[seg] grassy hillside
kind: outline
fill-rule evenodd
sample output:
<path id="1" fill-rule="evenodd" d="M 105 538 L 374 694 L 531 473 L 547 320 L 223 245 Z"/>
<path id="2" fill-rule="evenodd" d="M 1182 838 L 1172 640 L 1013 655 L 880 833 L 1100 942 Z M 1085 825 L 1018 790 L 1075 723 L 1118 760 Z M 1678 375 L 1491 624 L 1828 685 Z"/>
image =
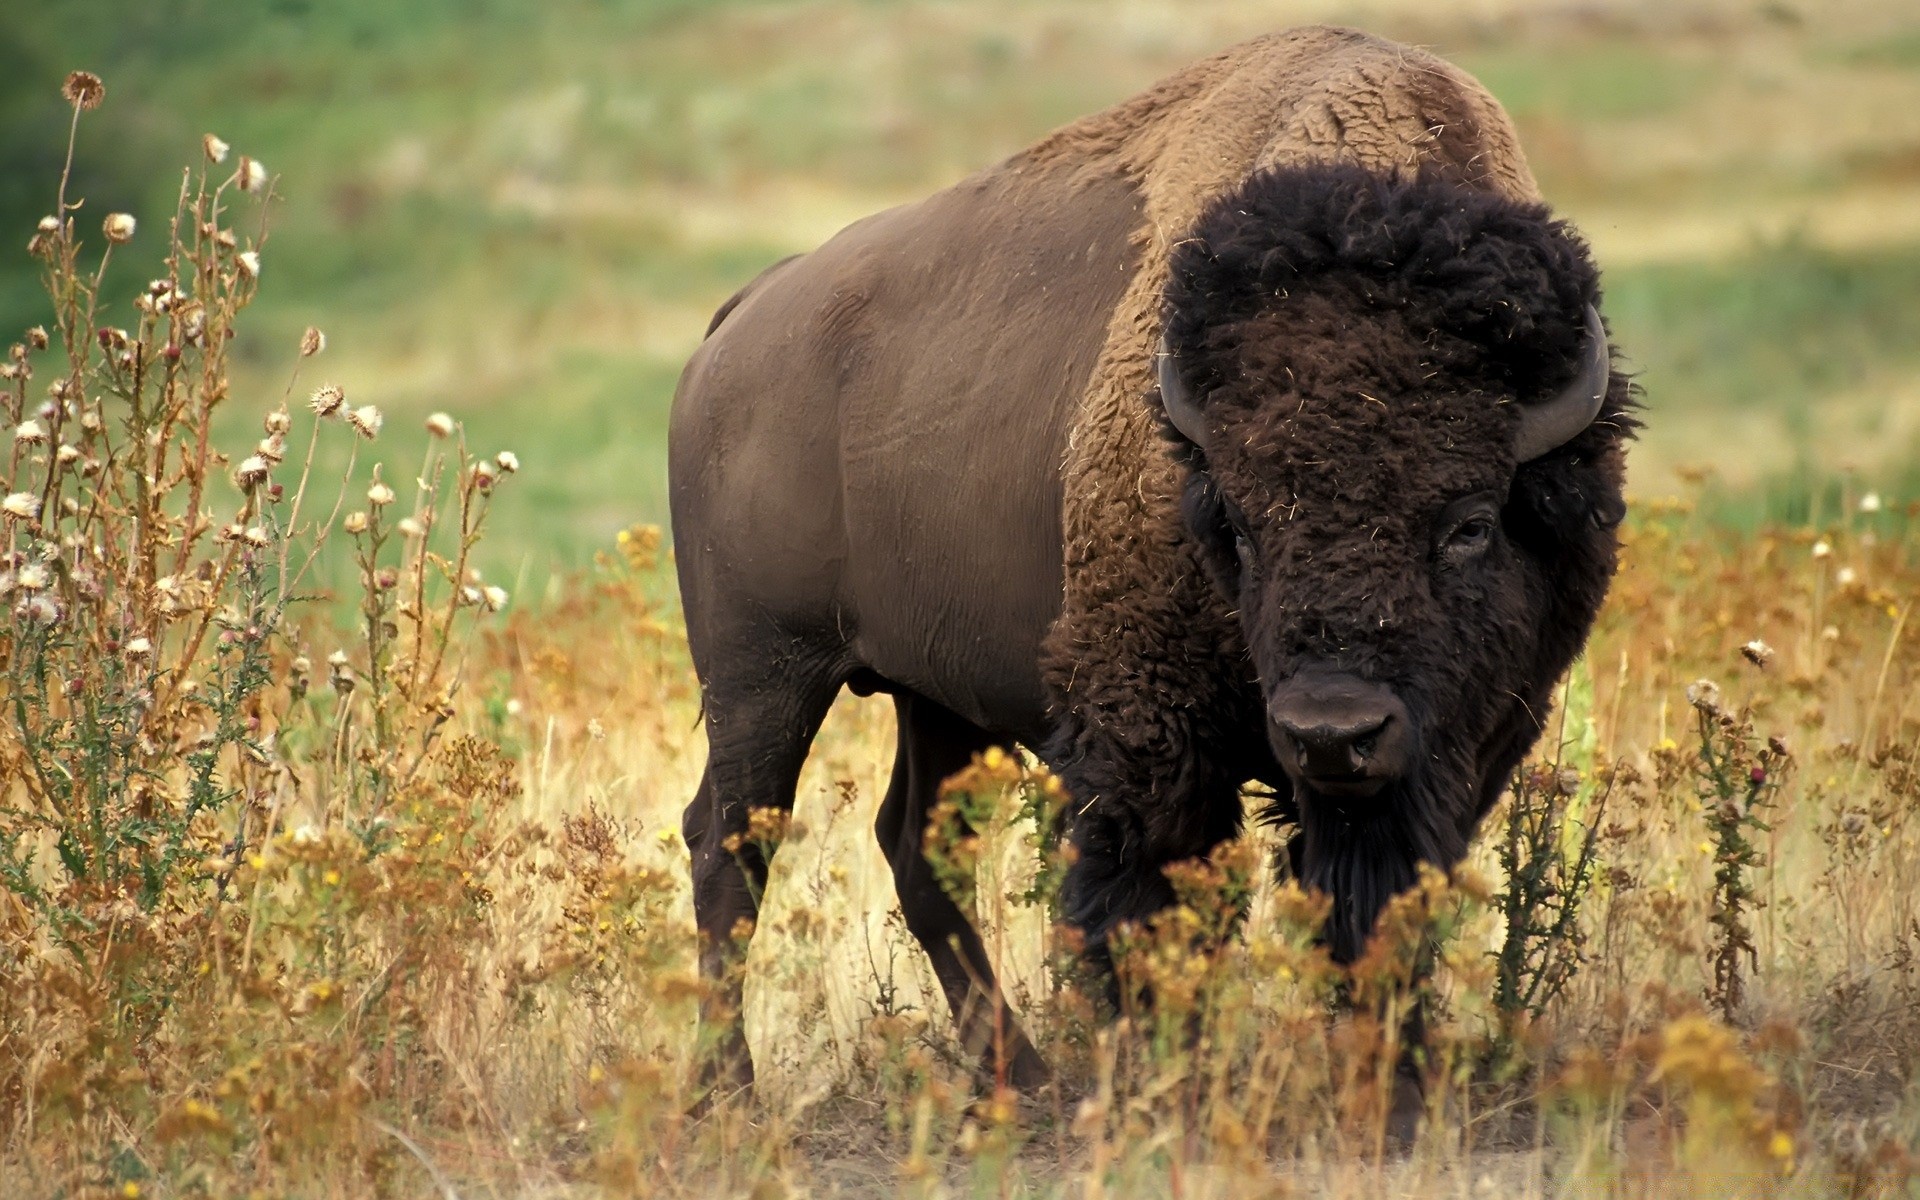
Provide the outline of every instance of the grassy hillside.
<path id="1" fill-rule="evenodd" d="M 1518 0 L 769 0 L 67 1 L 13 17 L 14 53 L 0 86 L 1 321 L 44 321 L 33 274 L 51 272 L 77 336 L 21 346 L 0 376 L 13 442 L 0 538 L 0 1178 L 19 1196 L 1120 1196 L 1913 1197 L 1920 1166 L 1920 652 L 1911 625 L 1920 568 L 1920 14 L 1893 0 L 1826 5 L 1673 0 L 1543 6 Z M 1270 830 L 1179 871 L 1183 901 L 1126 962 L 1163 1002 L 1150 1025 L 1098 1029 L 1058 971 L 1065 940 L 1028 884 L 1045 859 L 1016 807 L 1058 800 L 1028 763 L 1006 756 L 971 767 L 952 797 L 984 808 L 985 838 L 933 839 L 1060 1085 L 1024 1098 L 982 1081 L 960 1055 L 926 957 L 908 940 L 871 824 L 895 742 L 886 700 L 846 698 L 827 719 L 788 820 L 759 820 L 753 837 L 780 843 L 746 974 L 744 1016 L 763 1082 L 758 1095 L 697 1095 L 693 932 L 679 817 L 704 767 L 699 696 L 653 537 L 613 532 L 661 515 L 663 416 L 678 368 L 717 303 L 761 266 L 880 206 L 925 192 L 1236 37 L 1306 19 L 1340 19 L 1434 46 L 1476 71 L 1513 109 L 1548 195 L 1586 229 L 1607 269 L 1609 312 L 1649 394 L 1619 579 L 1542 741 L 1451 886 L 1418 892 L 1355 970 L 1337 968 L 1315 942 L 1316 900 L 1269 879 Z M 180 250 L 191 299 L 155 290 L 179 174 L 213 130 L 281 178 L 257 279 L 235 246 Z M 1386 1112 L 1414 960 L 1435 954 L 1427 1133 L 1405 1156 L 1387 1154 Z M 78 255 L 58 236 L 19 256 L 58 179 L 69 116 L 58 83 L 75 64 L 103 71 L 110 94 L 80 125 Z M 141 217 L 109 274 L 98 339 L 82 299 L 108 210 Z M 299 403 L 323 378 L 388 415 L 376 441 Z M 331 335 L 276 413 L 307 324 Z M 420 428 L 439 409 L 465 418 L 468 448 Z M 225 221 L 250 230 L 257 200 L 232 197 Z M 1245 899 L 1244 937 L 1214 934 Z M 72 412 L 39 411 L 58 380 Z"/>
<path id="2" fill-rule="evenodd" d="M 1240 37 L 1306 19 L 1344 20 L 1430 45 L 1478 73 L 1515 114 L 1548 195 L 1588 231 L 1608 268 L 1609 311 L 1654 405 L 1634 476 L 1643 495 L 1669 491 L 1679 464 L 1709 464 L 1738 486 L 1727 512 L 1784 511 L 1808 478 L 1851 467 L 1897 483 L 1913 455 L 1920 360 L 1920 141 L 1920 17 L 1892 2 L 1810 7 L 1625 2 L 1608 6 L 992 2 L 433 0 L 419 4 L 81 0 L 25 27 L 23 68 L 1 90 L 0 202 L 16 230 L 48 206 L 20 181 L 42 178 L 64 123 L 54 84 L 80 62 L 107 73 L 113 97 L 83 144 L 82 193 L 157 223 L 172 210 L 167 171 L 211 129 L 281 175 L 265 295 L 242 360 L 243 381 L 263 395 L 279 389 L 265 365 L 309 322 L 333 335 L 327 368 L 353 395 L 409 423 L 438 408 L 459 408 L 482 443 L 513 447 L 527 463 L 527 501 L 503 517 L 494 565 L 544 576 L 551 565 L 576 564 L 628 522 L 663 519 L 661 434 L 672 380 L 715 305 L 769 260 L 811 247 L 856 216 L 948 183 L 1063 121 L 1121 98 L 1182 62 Z M 10 327 L 32 317 L 27 264 L 15 257 L 0 270 L 0 317 Z"/>

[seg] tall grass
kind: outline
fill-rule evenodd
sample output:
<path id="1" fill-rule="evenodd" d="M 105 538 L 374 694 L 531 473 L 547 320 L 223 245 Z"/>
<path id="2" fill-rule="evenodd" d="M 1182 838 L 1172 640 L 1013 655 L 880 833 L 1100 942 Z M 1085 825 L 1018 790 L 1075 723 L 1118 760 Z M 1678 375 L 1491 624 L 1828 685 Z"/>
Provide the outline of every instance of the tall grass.
<path id="1" fill-rule="evenodd" d="M 314 374 L 331 353 L 318 329 L 288 341 L 278 400 L 235 387 L 231 357 L 252 300 L 274 277 L 270 176 L 210 138 L 165 230 L 91 211 L 56 186 L 32 241 L 47 283 L 46 317 L 8 353 L 0 736 L 0 1175 L 24 1195 L 371 1194 L 1104 1195 L 1910 1195 L 1918 1166 L 1920 1043 L 1920 716 L 1907 701 L 1920 670 L 1903 607 L 1920 586 L 1920 533 L 1909 514 L 1862 495 L 1824 525 L 1720 530 L 1686 500 L 1634 509 L 1616 591 L 1537 762 L 1523 769 L 1469 864 L 1396 900 L 1359 963 L 1337 967 L 1314 936 L 1327 902 L 1274 875 L 1278 832 L 1261 829 L 1171 873 L 1180 903 L 1120 946 L 1125 1012 L 1104 1024 L 1068 978 L 1072 936 L 1051 923 L 1058 787 L 1022 757 L 990 754 L 954 781 L 929 838 L 946 886 L 979 914 L 1010 999 L 1059 1074 L 1035 1096 L 1012 1094 L 958 1054 L 938 990 L 891 909 L 891 878 L 867 832 L 892 740 L 882 708 L 851 704 L 828 722 L 791 818 L 761 823 L 780 846 L 748 972 L 747 1025 L 762 1071 L 758 1095 L 704 1097 L 693 1086 L 699 999 L 677 816 L 699 774 L 698 705 L 676 612 L 661 602 L 659 532 L 632 529 L 536 613 L 472 569 L 492 509 L 523 482 L 512 452 L 474 453 L 451 416 L 406 433 Z M 101 290 L 104 263 L 138 254 L 155 265 L 130 306 Z M 260 430 L 234 445 L 219 415 L 255 407 Z M 79 74 L 68 85 L 76 124 L 102 92 Z"/>

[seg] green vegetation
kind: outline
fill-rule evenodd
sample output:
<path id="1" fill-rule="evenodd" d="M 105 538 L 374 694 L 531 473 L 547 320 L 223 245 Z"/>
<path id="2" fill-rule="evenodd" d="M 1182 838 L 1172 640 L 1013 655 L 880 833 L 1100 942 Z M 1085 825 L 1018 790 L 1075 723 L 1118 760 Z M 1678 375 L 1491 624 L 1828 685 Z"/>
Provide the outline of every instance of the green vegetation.
<path id="1" fill-rule="evenodd" d="M 814 747 L 766 894 L 745 1003 L 762 1079 L 758 1097 L 695 1095 L 697 978 L 679 816 L 702 771 L 699 704 L 658 541 L 665 414 L 676 374 L 714 305 L 762 266 L 878 206 L 936 185 L 1277 16 L 1232 3 L 586 0 L 70 1 L 33 19 L 0 87 L 0 314 L 13 328 L 0 385 L 13 450 L 0 527 L 0 1174 L 21 1196 L 334 1195 L 1274 1195 L 1913 1196 L 1920 1164 L 1920 647 L 1908 626 L 1920 582 L 1920 224 L 1909 214 L 1920 127 L 1912 13 L 1868 2 L 1817 28 L 1782 5 L 1695 21 L 1654 0 L 1544 18 L 1410 0 L 1377 27 L 1460 55 L 1514 106 L 1546 192 L 1588 231 L 1608 265 L 1609 312 L 1650 397 L 1620 575 L 1556 722 L 1454 879 L 1431 876 L 1394 906 L 1361 963 L 1337 968 L 1312 938 L 1326 901 L 1268 877 L 1277 846 L 1265 828 L 1173 873 L 1180 904 L 1128 943 L 1122 970 L 1158 998 L 1151 1029 L 1098 1030 L 1061 976 L 1046 821 L 1058 789 L 1021 757 L 991 752 L 954 780 L 942 877 L 975 908 L 1010 999 L 1061 1075 L 1037 1098 L 985 1086 L 956 1052 L 938 985 L 902 928 L 870 829 L 894 740 L 884 698 L 840 704 Z M 1426 1133 L 1403 1160 L 1384 1155 L 1403 1017 L 1417 995 L 1430 1006 Z M 231 160 L 190 181 L 198 215 L 235 240 L 168 234 L 181 174 L 210 129 L 279 173 L 278 200 L 234 193 Z M 32 233 L 54 202 L 70 120 L 59 82 L 75 64 L 107 73 L 109 99 L 83 121 L 67 224 Z M 106 213 L 140 217 L 92 301 Z M 329 377 L 370 415 L 303 403 Z"/>
<path id="2" fill-rule="evenodd" d="M 664 520 L 662 432 L 673 380 L 714 306 L 771 260 L 813 246 L 854 217 L 945 184 L 1064 121 L 1118 99 L 1211 46 L 1279 24 L 1280 18 L 1215 6 L 1184 10 L 1211 30 L 1205 39 L 1151 6 L 1120 22 L 1094 0 L 1008 0 L 953 8 L 895 0 L 422 0 L 421 4 L 77 0 L 25 29 L 18 68 L 0 82 L 0 223 L 19 231 L 45 213 L 66 127 L 57 82 L 75 64 L 104 71 L 115 98 L 83 131 L 76 189 L 94 210 L 126 209 L 156 236 L 173 207 L 177 163 L 211 130 L 280 176 L 265 294 L 234 360 L 242 394 L 276 395 L 269 365 L 306 324 L 324 324 L 335 346 L 329 369 L 356 401 L 377 402 L 400 424 L 458 408 L 477 439 L 515 449 L 526 463 L 526 497 L 482 555 L 491 569 L 538 583 L 635 520 Z M 1516 115 L 1547 194 L 1592 231 L 1609 269 L 1609 312 L 1653 405 L 1638 486 L 1665 491 L 1678 464 L 1712 462 L 1742 488 L 1790 467 L 1817 477 L 1835 467 L 1832 442 L 1802 450 L 1839 394 L 1865 452 L 1847 460 L 1894 480 L 1912 448 L 1857 414 L 1873 389 L 1920 358 L 1920 230 L 1849 227 L 1829 246 L 1818 215 L 1854 181 L 1885 182 L 1920 146 L 1920 81 L 1900 67 L 1913 27 L 1794 24 L 1780 11 L 1664 35 L 1653 5 L 1595 23 L 1451 18 L 1444 7 L 1377 21 L 1376 29 L 1430 44 L 1477 72 Z M 1886 137 L 1866 147 L 1836 130 L 1777 154 L 1764 105 L 1827 102 L 1839 70 L 1857 103 L 1884 106 Z M 1664 415 L 1757 407 L 1774 415 L 1741 439 L 1771 447 L 1759 467 Z M 22 327 L 34 318 L 35 268 L 10 250 L 0 261 L 0 326 Z M 1785 207 L 1784 236 L 1742 233 L 1756 196 Z M 117 267 L 106 291 L 126 295 L 139 281 Z"/>

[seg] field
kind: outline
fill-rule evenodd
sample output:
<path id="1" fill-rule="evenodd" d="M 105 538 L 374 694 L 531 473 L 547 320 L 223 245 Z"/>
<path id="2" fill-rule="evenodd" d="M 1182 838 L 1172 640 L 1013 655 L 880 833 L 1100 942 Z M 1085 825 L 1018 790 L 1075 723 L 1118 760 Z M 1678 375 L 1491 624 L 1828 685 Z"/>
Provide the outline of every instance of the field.
<path id="1" fill-rule="evenodd" d="M 0 678 L 0 1176 L 24 1195 L 1698 1195 L 1913 1196 L 1920 1178 L 1920 646 L 1909 623 L 1920 580 L 1920 22 L 1900 3 L 1283 3 L 586 0 L 236 5 L 76 1 L 16 22 L 21 67 L 0 84 L 0 223 L 19 234 L 0 266 L 0 344 L 22 341 L 0 386 L 10 426 L 8 558 Z M 1430 45 L 1478 74 L 1514 113 L 1546 195 L 1587 232 L 1606 271 L 1606 313 L 1648 396 L 1622 575 L 1538 752 L 1462 874 L 1409 900 L 1374 956 L 1343 978 L 1309 937 L 1314 899 L 1267 880 L 1265 832 L 1189 873 L 1185 914 L 1138 949 L 1163 1011 L 1104 1031 L 1059 982 L 1034 827 L 1016 814 L 1050 802 L 1045 781 L 1016 759 L 979 764 L 955 794 L 991 812 L 983 842 L 948 844 L 1022 1017 L 1060 1069 L 1060 1084 L 1032 1098 L 983 1087 L 956 1055 L 940 990 L 905 935 L 870 827 L 893 747 L 890 708 L 848 697 L 828 720 L 784 829 L 746 979 L 760 1092 L 696 1106 L 693 942 L 679 819 L 705 754 L 664 544 L 664 422 L 674 379 L 715 306 L 759 268 L 880 207 L 925 193 L 1240 36 L 1324 18 Z M 1422 944 L 1438 954 L 1427 1132 L 1408 1150 L 1384 1137 L 1396 1032 Z M 106 77 L 105 103 L 79 92 L 72 237 L 34 233 L 59 194 L 78 66 Z M 59 378 L 101 423 L 22 432 Z M 1194 942 L 1243 899 L 1252 913 L 1238 939 Z M 265 163 L 273 194 L 226 184 L 245 154 Z M 101 268 L 108 212 L 138 217 Z M 212 193 L 172 254 L 168 219 Z M 84 566 L 29 578 L 37 549 Z M 330 415 L 306 403 L 327 382 L 345 395 Z M 201 152 L 209 130 L 233 147 L 216 167 Z"/>

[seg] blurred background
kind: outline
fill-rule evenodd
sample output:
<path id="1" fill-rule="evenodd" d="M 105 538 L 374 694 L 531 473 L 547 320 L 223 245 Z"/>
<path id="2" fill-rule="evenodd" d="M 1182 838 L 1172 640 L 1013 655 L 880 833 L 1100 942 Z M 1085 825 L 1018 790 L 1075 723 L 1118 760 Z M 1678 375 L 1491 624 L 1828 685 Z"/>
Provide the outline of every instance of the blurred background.
<path id="1" fill-rule="evenodd" d="M 1647 429 L 1631 470 L 1642 498 L 1697 486 L 1723 520 L 1810 519 L 1870 487 L 1897 503 L 1920 497 L 1920 8 L 1910 0 L 1620 0 L 1580 3 L 1456 0 L 431 0 L 66 0 L 6 24 L 13 51 L 0 90 L 0 316 L 6 341 L 46 316 L 25 244 L 34 221 L 51 209 L 69 118 L 58 83 L 75 66 L 104 75 L 108 103 L 83 124 L 75 184 L 91 213 L 135 212 L 150 256 L 206 131 L 263 161 L 280 182 L 233 418 L 240 439 L 281 395 L 301 328 L 319 324 L 332 343 L 301 389 L 330 378 L 387 413 L 390 435 L 421 439 L 419 419 L 441 408 L 463 419 L 478 450 L 514 449 L 525 467 L 490 539 L 490 567 L 537 588 L 637 521 L 664 521 L 664 421 L 675 377 L 717 304 L 771 260 L 813 247 L 852 219 L 951 183 L 1062 123 L 1126 97 L 1177 66 L 1250 35 L 1309 21 L 1337 21 L 1430 47 L 1476 73 L 1514 115 L 1547 198 L 1585 230 L 1606 270 L 1607 312 L 1648 396 Z M 111 282 L 112 321 L 132 324 L 131 294 L 160 264 L 132 254 Z"/>

